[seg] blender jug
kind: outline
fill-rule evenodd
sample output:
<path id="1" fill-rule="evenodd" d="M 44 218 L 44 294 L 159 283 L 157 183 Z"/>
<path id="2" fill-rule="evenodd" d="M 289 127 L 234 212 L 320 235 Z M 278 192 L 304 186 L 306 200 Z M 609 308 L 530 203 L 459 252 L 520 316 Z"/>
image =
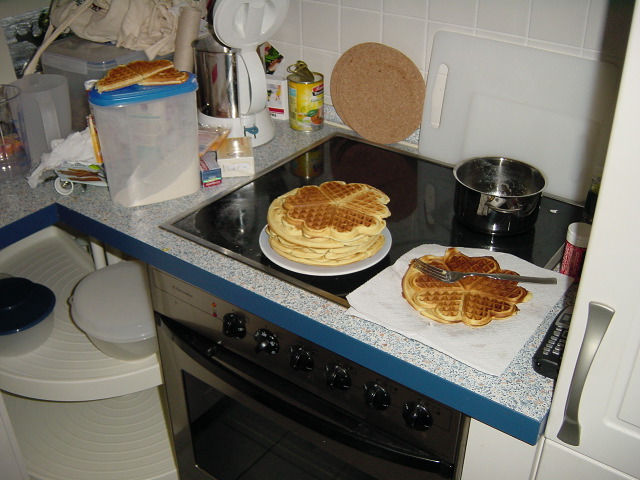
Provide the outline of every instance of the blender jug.
<path id="1" fill-rule="evenodd" d="M 19 97 L 21 92 L 19 88 L 12 85 L 0 85 L 0 183 L 8 183 L 25 177 L 31 167 L 31 163 L 27 146 L 24 140 L 24 132 L 23 119 Z"/>

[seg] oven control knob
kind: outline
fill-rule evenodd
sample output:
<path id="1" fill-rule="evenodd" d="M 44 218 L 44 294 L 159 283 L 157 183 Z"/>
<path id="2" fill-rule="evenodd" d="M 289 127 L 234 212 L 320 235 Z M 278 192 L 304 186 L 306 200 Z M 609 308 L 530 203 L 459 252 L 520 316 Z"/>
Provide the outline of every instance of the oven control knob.
<path id="1" fill-rule="evenodd" d="M 309 372 L 313 370 L 314 365 L 314 361 L 312 357 L 311 352 L 300 346 L 291 346 L 290 366 L 295 370 L 305 372 Z"/>
<path id="2" fill-rule="evenodd" d="M 335 363 L 326 366 L 325 369 L 326 380 L 328 385 L 332 388 L 340 390 L 348 390 L 351 385 L 351 378 L 346 368 L 339 365 Z"/>
<path id="3" fill-rule="evenodd" d="M 243 314 L 236 313 L 226 313 L 223 318 L 223 334 L 229 337 L 241 339 L 245 337 L 246 333 L 246 320 Z"/>
<path id="4" fill-rule="evenodd" d="M 391 402 L 391 398 L 388 392 L 380 385 L 376 382 L 370 382 L 365 385 L 365 402 L 368 406 L 377 410 L 384 410 L 389 407 Z"/>
<path id="5" fill-rule="evenodd" d="M 279 350 L 279 345 L 277 340 L 275 334 L 266 329 L 260 329 L 253 335 L 257 343 L 255 350 L 256 353 L 264 352 L 267 354 L 272 355 L 276 354 Z"/>
<path id="6" fill-rule="evenodd" d="M 402 414 L 407 426 L 413 429 L 421 431 L 427 430 L 432 426 L 433 422 L 432 416 L 427 408 L 424 404 L 416 402 L 408 402 L 404 405 Z"/>

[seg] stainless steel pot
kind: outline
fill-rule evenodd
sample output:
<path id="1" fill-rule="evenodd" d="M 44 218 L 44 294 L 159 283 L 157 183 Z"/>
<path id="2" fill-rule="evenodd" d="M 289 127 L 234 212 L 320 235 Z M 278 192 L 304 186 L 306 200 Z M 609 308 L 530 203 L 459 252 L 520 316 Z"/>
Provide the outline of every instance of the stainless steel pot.
<path id="1" fill-rule="evenodd" d="M 472 229 L 491 234 L 518 234 L 533 228 L 538 215 L 542 192 L 546 184 L 545 176 L 539 170 L 521 161 L 500 157 L 480 157 L 463 161 L 455 166 L 453 171 L 456 182 L 456 188 L 454 200 L 454 213 L 462 224 Z"/>

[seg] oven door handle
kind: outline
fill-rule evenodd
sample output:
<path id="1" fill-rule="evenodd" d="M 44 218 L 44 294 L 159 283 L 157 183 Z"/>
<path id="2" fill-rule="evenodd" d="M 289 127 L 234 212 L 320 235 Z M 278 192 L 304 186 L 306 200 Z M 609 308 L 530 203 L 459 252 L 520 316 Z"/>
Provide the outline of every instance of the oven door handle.
<path id="1" fill-rule="evenodd" d="M 171 332 L 175 343 L 190 357 L 225 382 L 278 414 L 326 437 L 364 453 L 401 465 L 433 473 L 445 478 L 453 478 L 453 465 L 439 457 L 415 448 L 363 423 L 359 418 L 271 372 L 228 350 L 221 345 L 162 315 L 162 321 Z M 306 408 L 293 404 L 283 398 L 295 398 L 298 404 Z M 280 393 L 280 397 L 268 390 Z"/>

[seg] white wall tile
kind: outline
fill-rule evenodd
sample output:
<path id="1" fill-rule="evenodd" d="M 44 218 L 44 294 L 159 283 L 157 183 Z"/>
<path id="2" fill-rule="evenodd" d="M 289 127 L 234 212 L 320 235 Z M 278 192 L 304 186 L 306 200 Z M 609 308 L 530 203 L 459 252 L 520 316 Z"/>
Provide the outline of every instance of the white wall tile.
<path id="1" fill-rule="evenodd" d="M 340 14 L 338 6 L 316 1 L 303 1 L 302 6 L 302 41 L 304 46 L 333 51 L 338 51 L 339 47 L 339 38 Z"/>
<path id="2" fill-rule="evenodd" d="M 478 8 L 477 27 L 481 29 L 521 36 L 527 35 L 531 5 L 532 0 L 479 0 Z"/>
<path id="3" fill-rule="evenodd" d="M 427 6 L 428 2 L 425 0 L 384 0 L 383 10 L 385 13 L 389 13 L 408 16 L 425 19 L 427 18 Z"/>
<path id="4" fill-rule="evenodd" d="M 347 8 L 341 9 L 340 51 L 344 52 L 355 45 L 366 42 L 381 42 L 382 38 L 382 13 L 369 11 Z"/>
<path id="5" fill-rule="evenodd" d="M 285 56 L 287 66 L 300 58 L 326 76 L 327 96 L 330 100 L 330 76 L 333 66 L 342 53 L 357 44 L 371 41 L 383 43 L 401 51 L 411 59 L 422 72 L 427 72 L 434 35 L 439 29 L 480 36 L 593 59 L 609 59 L 621 63 L 624 53 L 634 4 L 634 0 L 290 0 L 289 14 L 281 29 L 273 36 L 274 44 Z"/>
<path id="6" fill-rule="evenodd" d="M 374 11 L 381 11 L 382 5 L 383 0 L 342 0 L 341 7 L 348 7 L 357 8 Z"/>
<path id="7" fill-rule="evenodd" d="M 302 44 L 301 27 L 302 18 L 301 15 L 301 0 L 290 0 L 286 19 L 280 28 L 272 38 L 272 40 L 276 41 L 299 44 Z"/>
<path id="8" fill-rule="evenodd" d="M 475 26 L 477 4 L 477 0 L 429 0 L 428 16 L 429 20 L 463 26 Z"/>
<path id="9" fill-rule="evenodd" d="M 529 33 L 530 38 L 572 46 L 582 47 L 586 25 L 589 2 L 584 0 L 534 0 L 532 6 Z"/>
<path id="10" fill-rule="evenodd" d="M 385 14 L 383 15 L 382 43 L 399 50 L 412 60 L 420 70 L 425 70 L 426 52 L 426 25 L 424 20 L 407 17 Z"/>

